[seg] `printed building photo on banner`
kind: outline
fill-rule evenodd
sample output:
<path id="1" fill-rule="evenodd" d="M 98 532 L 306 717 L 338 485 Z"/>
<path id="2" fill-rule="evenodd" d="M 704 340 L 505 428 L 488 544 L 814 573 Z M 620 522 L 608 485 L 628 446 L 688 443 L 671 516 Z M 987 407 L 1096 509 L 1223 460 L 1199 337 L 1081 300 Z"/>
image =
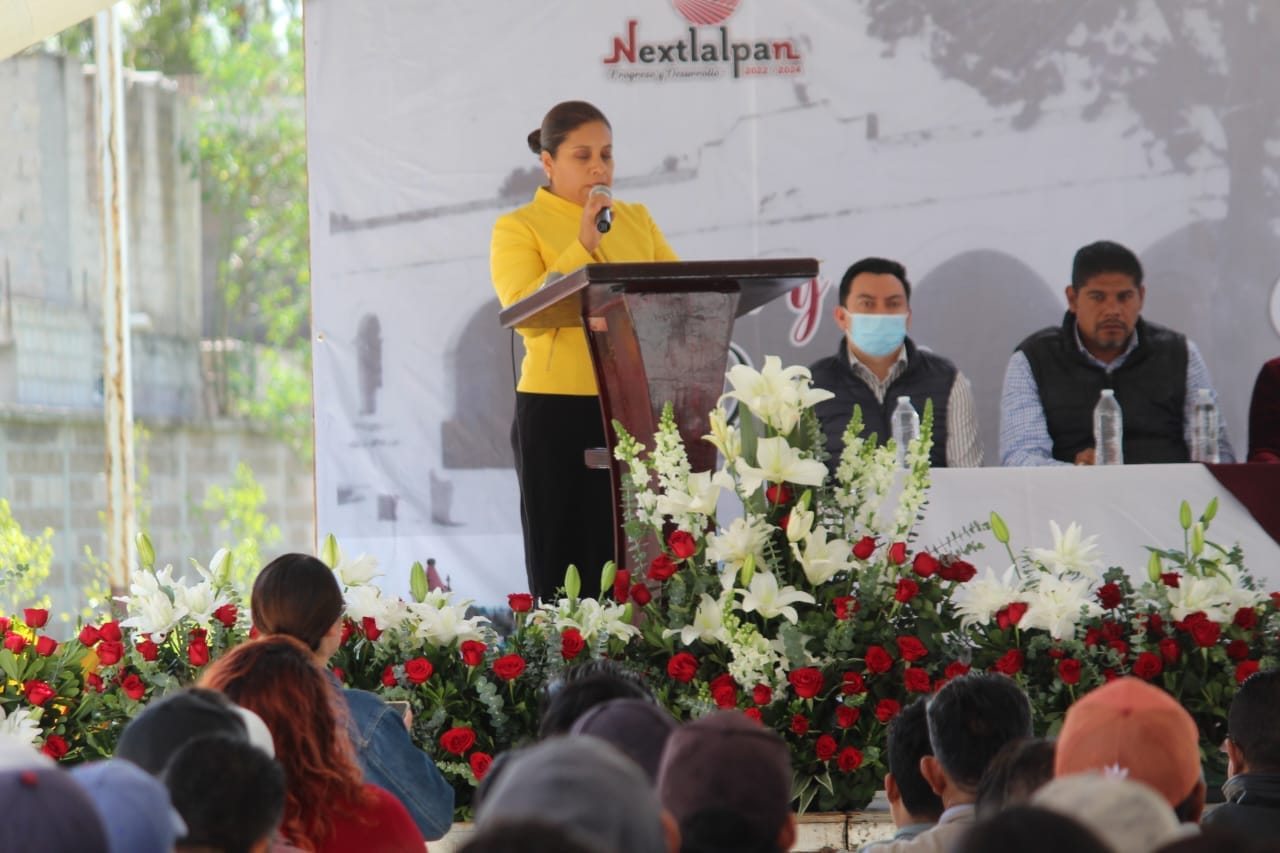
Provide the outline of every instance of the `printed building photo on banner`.
<path id="1" fill-rule="evenodd" d="M 910 338 L 952 360 L 972 382 L 985 464 L 999 464 L 999 402 L 1005 367 L 1017 343 L 1035 330 L 1061 322 L 1074 251 L 1098 239 L 1115 240 L 1137 251 L 1146 270 L 1144 316 L 1195 339 L 1212 373 L 1232 443 L 1244 448 L 1248 397 L 1257 368 L 1280 348 L 1276 306 L 1280 262 L 1275 146 L 1280 118 L 1274 15 L 1261 0 L 1210 8 L 1140 4 L 1129 14 L 1103 12 L 1067 31 L 1046 27 L 1040 4 L 879 3 L 868 0 L 632 0 L 624 4 L 571 0 L 529 6 L 494 0 L 442 5 L 396 0 L 370 4 L 309 0 L 306 19 L 318 530 L 379 558 L 388 590 L 404 594 L 411 563 L 437 557 L 459 595 L 494 605 L 527 584 L 511 438 L 521 339 L 500 326 L 488 255 L 495 219 L 531 200 L 546 176 L 525 142 L 551 105 L 580 98 L 599 106 L 613 125 L 614 199 L 644 204 L 681 260 L 818 257 L 820 276 L 736 322 L 734 356 L 759 366 L 766 354 L 803 366 L 835 353 L 843 337 L 833 317 L 841 275 L 858 258 L 877 255 L 904 263 L 912 284 Z"/>

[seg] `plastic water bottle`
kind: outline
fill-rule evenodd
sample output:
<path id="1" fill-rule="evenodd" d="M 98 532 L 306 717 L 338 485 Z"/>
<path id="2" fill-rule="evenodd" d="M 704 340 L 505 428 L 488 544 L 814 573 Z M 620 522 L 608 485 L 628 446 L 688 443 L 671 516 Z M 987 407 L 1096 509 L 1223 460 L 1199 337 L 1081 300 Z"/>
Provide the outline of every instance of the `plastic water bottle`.
<path id="1" fill-rule="evenodd" d="M 1096 465 L 1116 465 L 1123 464 L 1123 421 L 1121 409 L 1114 395 L 1114 389 L 1107 388 L 1102 390 L 1100 398 L 1094 409 L 1093 420 Z"/>
<path id="2" fill-rule="evenodd" d="M 1219 412 L 1209 389 L 1199 388 L 1193 404 L 1191 426 L 1191 458 L 1193 462 L 1210 463 L 1220 462 L 1219 449 Z"/>
<path id="3" fill-rule="evenodd" d="M 920 424 L 919 417 L 912 405 L 909 396 L 899 396 L 892 417 L 892 437 L 896 445 L 896 459 L 898 467 L 907 467 L 907 456 L 908 444 L 918 437 Z"/>

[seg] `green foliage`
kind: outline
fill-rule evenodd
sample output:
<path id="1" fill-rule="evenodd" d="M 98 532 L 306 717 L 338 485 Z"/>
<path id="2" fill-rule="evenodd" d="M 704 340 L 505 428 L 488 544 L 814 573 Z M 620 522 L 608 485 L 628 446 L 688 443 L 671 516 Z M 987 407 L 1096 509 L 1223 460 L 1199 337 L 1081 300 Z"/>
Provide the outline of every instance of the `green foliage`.
<path id="1" fill-rule="evenodd" d="M 0 498 L 0 613 L 18 612 L 26 607 L 48 607 L 49 595 L 40 596 L 36 593 L 49 576 L 53 553 L 51 542 L 53 530 L 47 527 L 41 534 L 34 536 L 24 533 L 21 524 L 14 518 L 7 500 Z"/>
<path id="2" fill-rule="evenodd" d="M 209 487 L 201 507 L 202 511 L 221 517 L 217 528 L 229 534 L 229 539 L 233 542 L 230 577 L 232 586 L 246 597 L 256 574 L 262 565 L 261 548 L 273 546 L 283 538 L 278 526 L 270 522 L 261 509 L 266 502 L 265 489 L 256 481 L 251 467 L 242 461 L 237 466 L 232 484 L 226 487 L 215 484 Z"/>

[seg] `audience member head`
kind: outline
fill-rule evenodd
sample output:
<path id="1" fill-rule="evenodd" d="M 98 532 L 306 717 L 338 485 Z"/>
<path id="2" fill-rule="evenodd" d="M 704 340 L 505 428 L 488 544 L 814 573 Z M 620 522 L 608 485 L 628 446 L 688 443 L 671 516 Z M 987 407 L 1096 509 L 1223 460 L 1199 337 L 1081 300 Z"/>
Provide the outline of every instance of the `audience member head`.
<path id="1" fill-rule="evenodd" d="M 927 700 L 920 699 L 904 708 L 888 725 L 886 750 L 888 771 L 885 777 L 886 792 L 895 823 L 899 827 L 914 823 L 936 822 L 943 810 L 942 802 L 921 774 L 920 762 L 923 757 L 933 754 L 929 738 L 927 718 Z"/>
<path id="2" fill-rule="evenodd" d="M 0 801 L 4 807 L 4 816 L 0 823 L 0 851 L 37 850 L 58 851 L 62 853 L 101 853 L 110 849 L 107 832 L 97 808 L 87 792 L 61 768 L 40 766 L 0 771 Z"/>
<path id="3" fill-rule="evenodd" d="M 544 152 L 554 158 L 566 137 L 576 129 L 590 123 L 599 122 L 611 128 L 609 121 L 600 109 L 585 101 L 566 101 L 557 104 L 547 112 L 540 126 L 528 134 L 527 143 L 532 153 L 539 156 Z"/>
<path id="4" fill-rule="evenodd" d="M 1055 743 L 1051 740 L 1042 738 L 1023 738 L 1005 745 L 994 758 L 979 782 L 975 806 L 978 819 L 990 817 L 1010 807 L 1028 802 L 1035 791 L 1054 778 Z"/>
<path id="5" fill-rule="evenodd" d="M 681 725 L 668 739 L 658 774 L 658 796 L 679 824 L 683 852 L 734 851 L 768 853 L 789 849 L 795 840 L 796 822 L 790 807 L 792 774 L 789 751 L 777 733 L 738 713 L 722 710 Z"/>
<path id="6" fill-rule="evenodd" d="M 1190 715 L 1170 694 L 1140 679 L 1124 676 L 1089 692 L 1068 709 L 1056 744 L 1055 777 L 1088 771 L 1121 772 L 1129 779 L 1144 783 L 1158 791 L 1185 821 L 1198 821 L 1203 808 L 1205 787 L 1201 774 L 1198 728 Z"/>
<path id="7" fill-rule="evenodd" d="M 1240 687 L 1232 701 L 1228 716 L 1228 736 L 1226 744 L 1231 775 L 1242 773 L 1280 773 L 1280 728 L 1276 724 L 1276 709 L 1280 707 L 1280 670 L 1259 671 L 1248 678 Z"/>
<path id="8" fill-rule="evenodd" d="M 114 757 L 127 760 L 155 776 L 159 776 L 172 756 L 190 740 L 205 735 L 219 733 L 244 741 L 248 740 L 248 730 L 243 718 L 230 700 L 216 690 L 189 688 L 162 697 L 147 704 L 125 727 L 118 741 Z"/>
<path id="9" fill-rule="evenodd" d="M 847 302 L 854 279 L 863 274 L 882 275 L 889 275 L 895 277 L 902 285 L 906 302 L 910 303 L 911 285 L 908 279 L 905 268 L 901 263 L 888 259 L 876 257 L 867 257 L 856 262 L 847 269 L 841 279 L 838 292 L 838 305 L 847 307 Z"/>
<path id="10" fill-rule="evenodd" d="M 1128 276 L 1136 287 L 1143 287 L 1143 269 L 1136 255 L 1128 248 L 1118 243 L 1103 240 L 1095 242 L 1082 247 L 1076 253 L 1073 260 L 1071 284 L 1073 289 L 1078 290 L 1095 277 L 1111 273 L 1116 273 Z"/>
<path id="11" fill-rule="evenodd" d="M 609 700 L 627 698 L 653 701 L 652 694 L 636 673 L 608 660 L 596 660 L 566 668 L 546 684 L 540 700 L 539 738 L 568 733 L 575 721 L 589 709 Z"/>
<path id="12" fill-rule="evenodd" d="M 200 684 L 221 691 L 234 701 L 259 714 L 272 734 L 277 758 L 284 769 L 287 781 L 284 834 L 292 840 L 306 839 L 319 846 L 331 835 L 333 810 L 354 809 L 367 802 L 354 752 L 345 730 L 345 709 L 339 706 L 342 697 L 310 650 L 300 641 L 285 635 L 272 635 L 236 646 L 208 667 Z"/>
<path id="13" fill-rule="evenodd" d="M 927 709 L 929 731 L 933 754 L 920 760 L 922 773 L 947 807 L 974 801 L 979 781 L 996 754 L 1010 741 L 1032 736 L 1031 709 L 1027 696 L 1013 680 L 1004 675 L 982 673 L 965 675 L 948 681 L 929 702 Z"/>
<path id="14" fill-rule="evenodd" d="M 658 768 L 666 741 L 677 728 L 677 722 L 665 709 L 652 702 L 638 699 L 625 698 L 609 700 L 587 710 L 571 725 L 570 734 L 577 735 L 583 734 L 596 736 L 610 743 L 638 764 L 645 772 L 651 783 L 656 783 Z"/>
<path id="15" fill-rule="evenodd" d="M 1212 827 L 1204 827 L 1202 831 L 1185 837 L 1159 848 L 1155 853 L 1277 853 L 1280 849 L 1280 841 L 1269 839 L 1252 838 L 1235 833 L 1218 830 Z"/>
<path id="16" fill-rule="evenodd" d="M 608 743 L 592 736 L 553 737 L 516 753 L 476 809 L 476 824 L 478 831 L 514 820 L 538 820 L 551 824 L 591 849 L 606 849 L 622 853 L 673 853 L 678 843 L 671 820 L 665 817 L 655 792 L 641 769 Z"/>
<path id="17" fill-rule="evenodd" d="M 223 735 L 211 735 L 196 738 L 179 750 L 168 764 L 163 779 L 172 802 L 185 821 L 187 830 L 177 850 L 216 851 L 220 853 L 267 853 L 283 815 L 286 795 L 284 772 L 279 763 L 255 746 Z"/>
<path id="18" fill-rule="evenodd" d="M 322 561 L 312 556 L 298 553 L 288 553 L 276 558 L 261 570 L 254 582 L 250 601 L 253 624 L 261 635 L 282 634 L 297 638 L 322 660 L 328 660 L 337 649 L 341 638 L 341 618 L 345 607 L 340 586 L 332 570 Z"/>
<path id="19" fill-rule="evenodd" d="M 1092 831 L 1071 817 L 1043 808 L 1024 805 L 1016 805 L 977 822 L 949 849 L 951 853 L 989 853 L 993 851 L 1011 851 L 1034 850 L 1038 853 L 1117 853 Z"/>
<path id="20" fill-rule="evenodd" d="M 491 823 L 469 835 L 460 849 L 460 853 L 613 853 L 612 849 L 580 841 L 569 829 L 536 819 L 509 820 L 496 817 Z"/>
<path id="21" fill-rule="evenodd" d="M 1149 786 L 1133 781 L 1091 772 L 1054 778 L 1031 797 L 1032 805 L 1052 810 L 1080 821 L 1118 853 L 1149 853 L 1174 840 L 1198 829 L 1193 825 L 1182 825 L 1164 800 Z"/>
<path id="22" fill-rule="evenodd" d="M 176 841 L 186 832 L 186 826 L 178 811 L 170 804 L 169 794 L 159 779 L 127 760 L 114 759 L 80 765 L 71 770 L 71 776 L 89 795 L 103 824 L 108 840 L 105 850 L 111 853 L 171 853 Z"/>

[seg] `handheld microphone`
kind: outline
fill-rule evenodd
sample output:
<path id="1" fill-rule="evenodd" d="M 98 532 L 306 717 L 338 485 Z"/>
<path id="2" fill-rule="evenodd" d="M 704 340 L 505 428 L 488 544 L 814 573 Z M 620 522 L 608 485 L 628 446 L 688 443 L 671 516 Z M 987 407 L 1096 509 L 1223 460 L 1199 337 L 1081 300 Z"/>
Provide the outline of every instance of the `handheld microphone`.
<path id="1" fill-rule="evenodd" d="M 612 222 L 612 214 L 610 206 L 605 206 L 596 214 L 595 224 L 598 232 L 602 234 L 606 233 L 610 230 Z M 607 185 L 599 184 L 593 186 L 590 191 L 589 195 L 604 195 L 610 202 L 612 198 L 611 188 Z"/>

